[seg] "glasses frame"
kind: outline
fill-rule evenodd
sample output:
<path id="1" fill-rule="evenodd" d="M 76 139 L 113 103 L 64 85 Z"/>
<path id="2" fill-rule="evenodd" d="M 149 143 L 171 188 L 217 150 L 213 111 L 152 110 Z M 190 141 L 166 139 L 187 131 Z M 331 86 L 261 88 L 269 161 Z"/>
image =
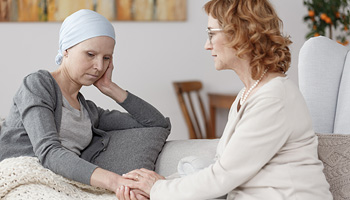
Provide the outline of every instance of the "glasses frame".
<path id="1" fill-rule="evenodd" d="M 214 29 L 208 28 L 207 27 L 206 31 L 208 35 L 208 37 L 210 44 L 212 44 L 212 40 L 211 42 L 213 35 L 212 33 L 215 32 L 219 32 L 223 31 L 223 29 L 217 28 Z"/>

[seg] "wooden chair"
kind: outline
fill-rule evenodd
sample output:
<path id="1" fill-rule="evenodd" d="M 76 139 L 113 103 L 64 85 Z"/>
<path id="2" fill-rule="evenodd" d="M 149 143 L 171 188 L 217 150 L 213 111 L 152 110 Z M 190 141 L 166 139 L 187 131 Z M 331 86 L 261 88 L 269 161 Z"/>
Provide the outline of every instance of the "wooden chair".
<path id="1" fill-rule="evenodd" d="M 211 126 L 210 120 L 206 113 L 206 111 L 201 97 L 200 92 L 202 88 L 202 83 L 199 81 L 185 81 L 181 82 L 173 82 L 179 103 L 186 122 L 188 127 L 190 139 L 212 139 L 214 138 L 208 138 L 208 134 L 211 137 L 210 131 L 212 131 Z"/>

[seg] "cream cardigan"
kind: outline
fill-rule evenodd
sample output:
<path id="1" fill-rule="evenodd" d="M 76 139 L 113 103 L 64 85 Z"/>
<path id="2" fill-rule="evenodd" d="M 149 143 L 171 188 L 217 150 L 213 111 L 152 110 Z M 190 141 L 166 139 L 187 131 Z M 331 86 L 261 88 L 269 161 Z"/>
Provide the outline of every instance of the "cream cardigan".
<path id="1" fill-rule="evenodd" d="M 215 198 L 228 193 L 227 199 L 234 200 L 326 200 L 332 199 L 328 184 L 323 173 L 323 163 L 318 159 L 317 150 L 318 141 L 313 129 L 309 113 L 303 98 L 296 85 L 286 77 L 277 77 L 267 83 L 248 99 L 237 113 L 238 97 L 232 105 L 226 126 L 217 148 L 216 162 L 208 167 L 194 174 L 181 178 L 157 181 L 151 191 L 151 200 L 171 199 L 182 200 L 201 200 Z"/>

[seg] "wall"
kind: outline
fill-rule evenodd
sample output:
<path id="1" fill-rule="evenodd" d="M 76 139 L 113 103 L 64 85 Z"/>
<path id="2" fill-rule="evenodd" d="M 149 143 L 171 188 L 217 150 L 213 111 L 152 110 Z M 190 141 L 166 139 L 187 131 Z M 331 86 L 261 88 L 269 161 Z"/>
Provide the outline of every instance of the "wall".
<path id="1" fill-rule="evenodd" d="M 203 96 L 207 92 L 237 93 L 243 85 L 233 71 L 223 71 L 217 72 L 214 67 L 210 52 L 203 50 L 207 37 L 205 30 L 207 25 L 207 17 L 202 8 L 206 1 L 188 0 L 188 19 L 184 22 L 113 22 L 117 35 L 117 45 L 115 50 L 114 59 L 115 68 L 113 80 L 125 89 L 143 98 L 158 108 L 166 116 L 170 116 L 172 123 L 172 132 L 169 139 L 186 139 L 188 135 L 186 126 L 176 98 L 172 84 L 173 81 L 194 79 L 203 80 L 205 89 Z M 0 23 L 0 59 L 1 63 L 0 72 L 0 87 L 2 92 L 0 100 L 0 117 L 6 117 L 12 102 L 12 98 L 21 82 L 22 78 L 29 73 L 41 69 L 56 70 L 54 61 L 57 51 L 60 23 Z M 306 14 L 306 9 L 303 5 L 302 0 L 271 0 L 284 23 L 285 32 L 291 36 L 294 43 L 291 47 L 292 51 L 292 67 L 289 73 L 291 79 L 297 82 L 297 61 L 299 49 L 305 40 L 304 37 L 307 31 L 306 26 L 302 20 L 302 16 Z M 87 99 L 91 99 L 103 108 L 120 109 L 115 103 L 102 95 L 93 86 L 81 89 Z M 222 132 L 227 116 L 227 111 L 220 110 L 218 114 L 218 131 Z"/>

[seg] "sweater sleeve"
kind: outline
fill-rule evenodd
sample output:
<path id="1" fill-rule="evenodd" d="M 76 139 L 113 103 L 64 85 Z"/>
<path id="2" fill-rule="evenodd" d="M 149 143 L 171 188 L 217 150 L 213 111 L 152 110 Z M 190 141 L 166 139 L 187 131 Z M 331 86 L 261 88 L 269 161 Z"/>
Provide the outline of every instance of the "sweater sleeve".
<path id="1" fill-rule="evenodd" d="M 90 179 L 91 175 L 97 166 L 94 165 L 82 159 L 74 153 L 66 149 L 62 146 L 58 136 L 56 125 L 57 119 L 55 118 L 56 98 L 56 90 L 60 88 L 56 88 L 51 77 L 41 73 L 36 73 L 26 76 L 23 83 L 14 98 L 14 101 L 18 108 L 22 122 L 32 144 L 34 153 L 39 159 L 42 165 L 56 173 L 73 180 L 87 184 L 90 184 Z"/>
<path id="2" fill-rule="evenodd" d="M 157 109 L 150 104 L 133 94 L 128 91 L 128 95 L 124 102 L 119 104 L 128 112 L 121 112 L 117 110 L 105 110 L 101 108 L 98 108 L 99 116 L 99 121 L 98 128 L 102 130 L 108 131 L 113 130 L 120 130 L 133 128 L 150 127 L 161 127 L 170 130 L 171 126 L 169 119 L 164 117 Z"/>
<path id="3" fill-rule="evenodd" d="M 156 182 L 151 191 L 151 200 L 166 199 L 175 199 L 190 200 L 215 198 L 226 194 L 255 176 L 258 172 L 279 150 L 287 140 L 289 134 L 286 126 L 286 114 L 284 110 L 284 105 L 282 100 L 277 98 L 260 98 L 253 101 L 246 106 L 241 119 L 234 119 L 230 118 L 226 126 L 223 137 L 224 141 L 220 141 L 226 144 L 224 149 L 221 155 L 215 163 L 197 173 L 182 178 L 170 180 L 161 180 Z"/>

